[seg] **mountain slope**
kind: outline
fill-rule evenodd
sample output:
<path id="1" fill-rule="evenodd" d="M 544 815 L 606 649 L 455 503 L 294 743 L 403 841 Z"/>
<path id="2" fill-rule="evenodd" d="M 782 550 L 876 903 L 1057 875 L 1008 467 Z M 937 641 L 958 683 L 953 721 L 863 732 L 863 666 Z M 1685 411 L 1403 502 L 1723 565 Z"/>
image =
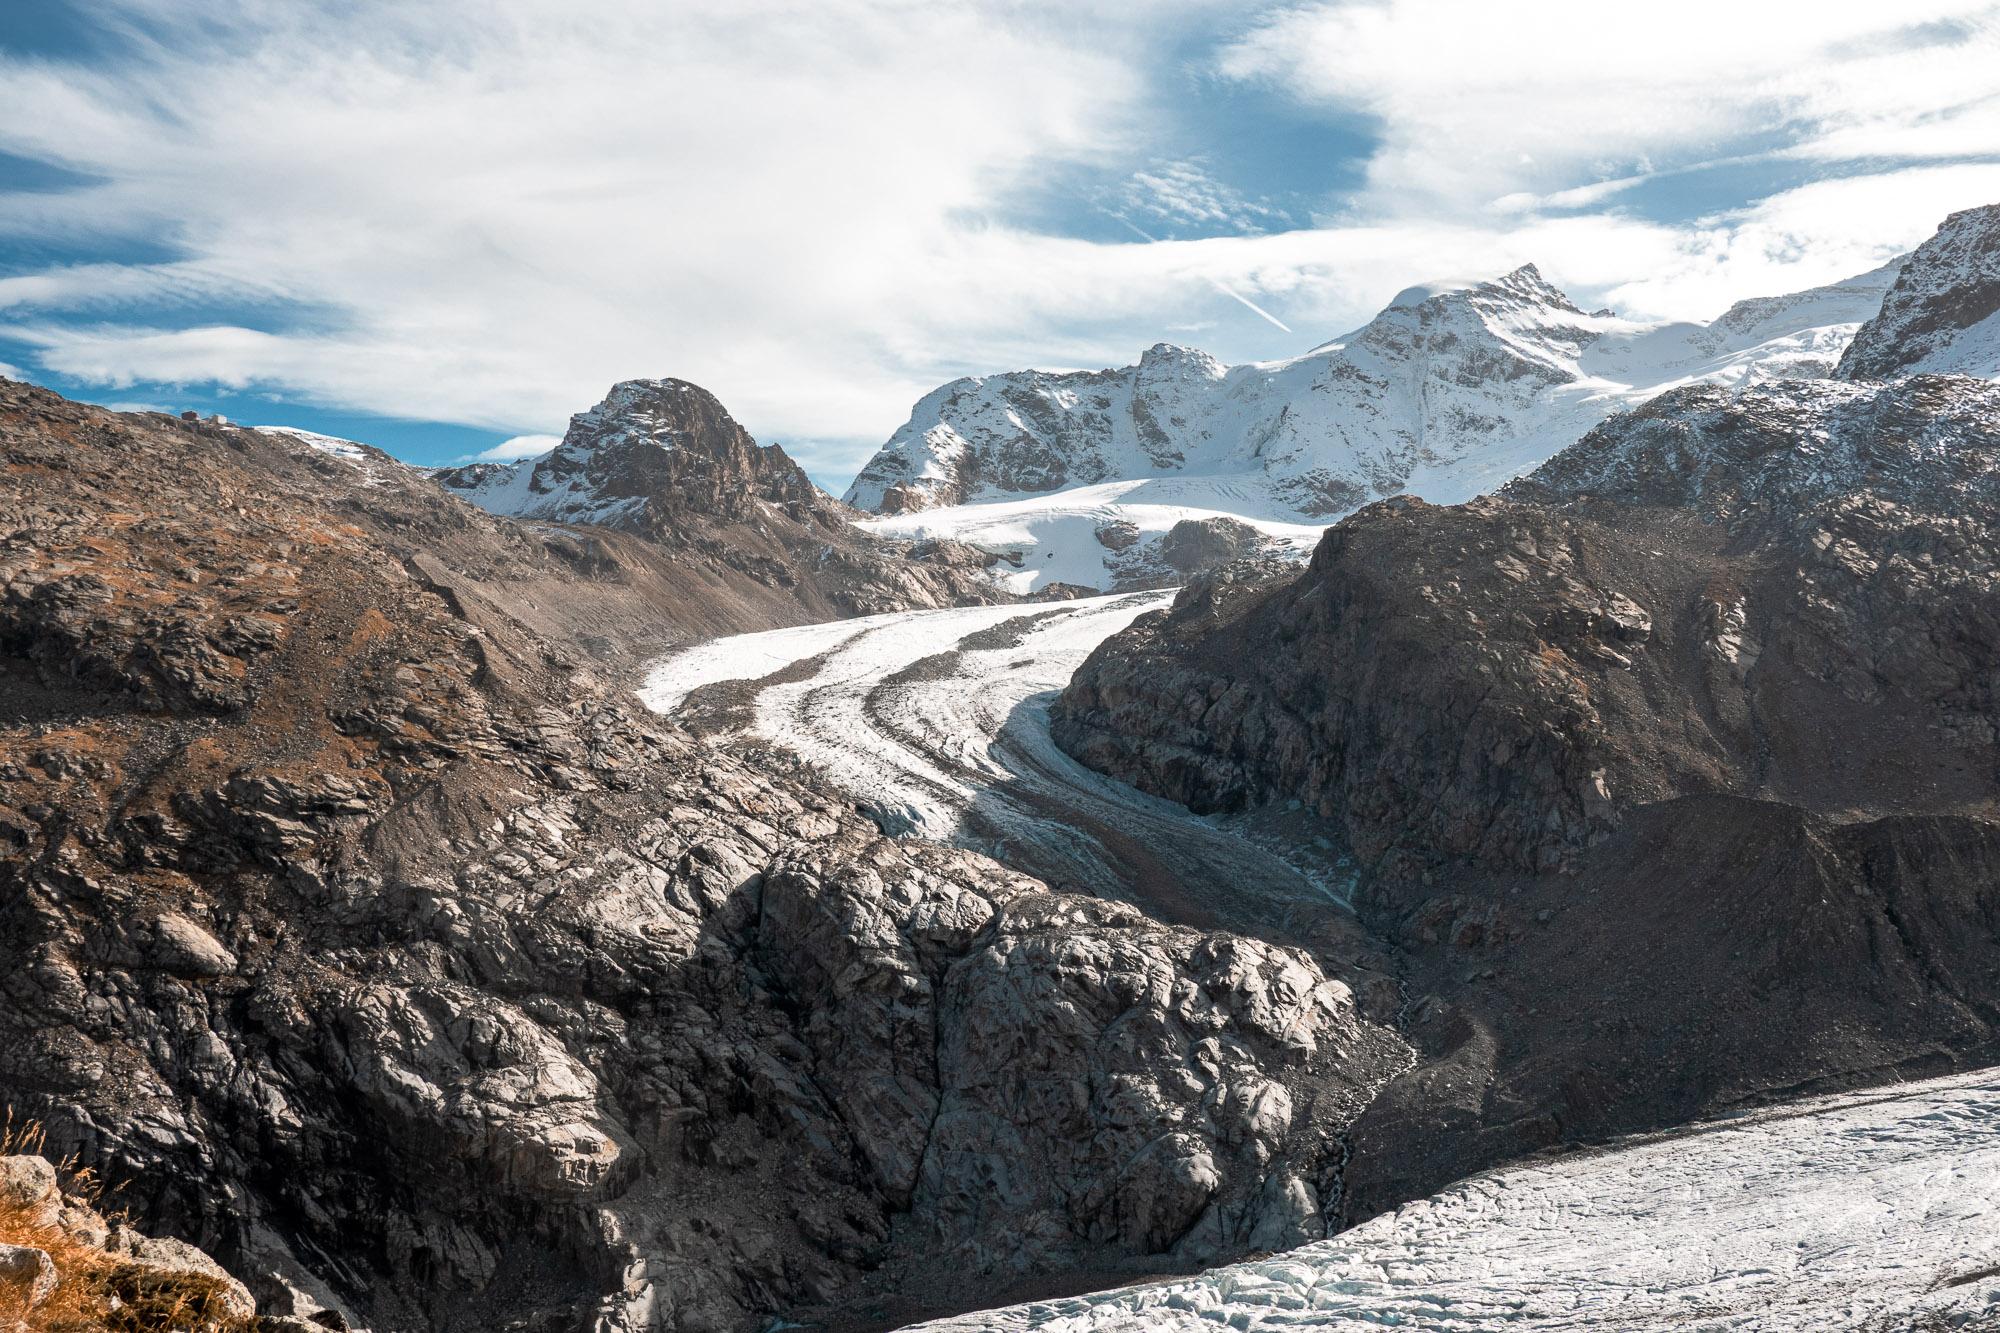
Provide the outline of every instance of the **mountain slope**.
<path id="1" fill-rule="evenodd" d="M 1089 766 L 1202 812 L 1302 804 L 1355 856 L 1366 919 L 1405 947 L 1428 1060 L 1386 1090 L 1357 1130 L 1350 1179 L 1358 1217 L 1529 1147 L 1661 1123 L 1828 1080 L 1991 1057 L 2000 1041 L 2000 710 L 1988 664 L 2000 658 L 2000 384 L 1922 375 L 1890 385 L 1785 380 L 1742 391 L 1689 385 L 1612 419 L 1500 495 L 1445 508 L 1402 497 L 1369 506 L 1331 528 L 1304 572 L 1255 586 L 1197 579 L 1166 614 L 1142 617 L 1086 660 L 1054 710 L 1056 741 Z"/>
<path id="2" fill-rule="evenodd" d="M 1829 371 L 1853 328 L 1876 312 L 1895 266 L 1809 292 L 1740 303 L 1711 324 L 1646 325 L 1580 309 L 1529 265 L 1492 282 L 1409 289 L 1364 328 L 1291 361 L 1228 368 L 1193 350 L 1161 344 L 1125 370 L 1080 373 L 1023 372 L 957 381 L 932 393 L 856 478 L 847 500 L 882 515 L 865 526 L 886 536 L 949 536 L 1021 555 L 1017 591 L 1051 580 L 1129 586 L 1137 557 L 1108 558 L 1099 531 L 1124 522 L 1148 548 L 1176 522 L 1222 514 L 1254 523 L 1281 549 L 1301 547 L 1314 526 L 1379 496 L 1407 492 L 1451 502 L 1491 489 L 1548 457 L 1607 415 L 1678 383 L 1700 380 L 1739 385 Z"/>
<path id="3" fill-rule="evenodd" d="M 0 1104 L 46 1124 L 53 1154 L 79 1153 L 149 1226 L 211 1249 L 271 1312 L 333 1310 L 324 1326 L 479 1333 L 501 1327 L 711 1333 L 904 1309 L 917 1316 L 989 1302 L 1011 1281 L 1195 1265 L 1324 1234 L 1316 1203 L 1337 1170 L 1369 1039 L 1350 992 L 1301 948 L 1162 924 L 1120 904 L 1063 894 L 969 852 L 897 841 L 813 778 L 704 745 L 639 709 L 616 669 L 667 613 L 651 596 L 689 568 L 663 562 L 637 587 L 572 554 L 590 540 L 635 559 L 663 548 L 618 530 L 528 524 L 485 514 L 386 456 L 207 422 L 111 413 L 0 380 Z M 577 646 L 597 636 L 622 645 L 603 667 Z"/>
<path id="4" fill-rule="evenodd" d="M 851 512 L 821 492 L 779 446 L 759 446 L 710 393 L 684 381 L 665 379 L 620 382 L 593 409 L 574 416 L 561 443 L 545 455 L 513 464 L 477 464 L 438 472 L 438 484 L 489 512 L 539 523 L 629 534 L 706 574 L 715 604 L 762 608 L 794 604 L 767 624 L 995 600 L 1002 595 L 985 572 L 994 557 L 951 543 L 885 541 L 855 530 Z"/>
<path id="5" fill-rule="evenodd" d="M 1968 374 L 2000 378 L 2000 204 L 1953 213 L 1930 240 L 1913 252 L 1878 313 L 1857 334 L 1840 361 L 1837 373 L 1843 378 L 1880 380 L 1922 372 Z"/>

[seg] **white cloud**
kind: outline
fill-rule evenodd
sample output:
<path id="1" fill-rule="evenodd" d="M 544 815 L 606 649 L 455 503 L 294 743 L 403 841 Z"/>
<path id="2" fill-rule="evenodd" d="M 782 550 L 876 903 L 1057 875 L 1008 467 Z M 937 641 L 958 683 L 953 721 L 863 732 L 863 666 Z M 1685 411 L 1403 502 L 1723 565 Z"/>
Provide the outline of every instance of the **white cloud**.
<path id="1" fill-rule="evenodd" d="M 25 372 L 10 363 L 0 362 L 0 378 L 6 378 L 16 380 L 24 380 L 26 376 Z"/>
<path id="2" fill-rule="evenodd" d="M 1990 0 L 1914 0 L 1894 7 L 1848 0 L 1683 0 L 1674 4 L 1603 4 L 1593 0 L 1544 0 L 1531 7 L 1462 0 L 1364 0 L 1283 9 L 1226 50 L 1219 64 L 1228 77 L 1273 83 L 1303 100 L 1379 117 L 1385 141 L 1370 163 L 1371 203 L 1378 208 L 1427 211 L 1562 191 L 1716 156 L 1718 147 L 1736 143 L 1823 160 L 1889 155 L 1932 157 L 2000 153 L 1993 72 L 2000 64 L 2000 8 Z"/>
<path id="3" fill-rule="evenodd" d="M 494 462 L 511 462 L 540 456 L 561 444 L 561 437 L 552 435 L 531 434 L 512 437 L 473 456 L 473 461 Z"/>
<path id="4" fill-rule="evenodd" d="M 54 368 L 110 383 L 212 378 L 226 385 L 274 387 L 344 406 L 517 429 L 552 428 L 624 376 L 673 374 L 704 382 L 764 432 L 887 434 L 892 407 L 928 385 L 934 355 L 902 366 L 879 358 L 880 335 L 934 298 L 917 279 L 959 246 L 960 218 L 986 211 L 1034 164 L 1088 158 L 1119 135 L 1137 83 L 1127 66 L 1076 36 L 1062 10 L 1010 4 L 935 6 L 911 0 L 758 0 L 708 6 L 469 0 L 278 6 L 231 0 L 193 10 L 161 0 L 126 0 L 167 36 L 102 69 L 0 58 L 0 149 L 50 160 L 110 182 L 75 194 L 15 194 L 0 200 L 0 231 L 43 237 L 107 236 L 175 244 L 189 257 L 167 271 L 96 266 L 20 277 L 0 292 L 12 310 L 76 311 L 201 277 L 223 289 L 246 282 L 317 312 L 305 332 L 92 326 L 44 315 L 25 330 Z"/>

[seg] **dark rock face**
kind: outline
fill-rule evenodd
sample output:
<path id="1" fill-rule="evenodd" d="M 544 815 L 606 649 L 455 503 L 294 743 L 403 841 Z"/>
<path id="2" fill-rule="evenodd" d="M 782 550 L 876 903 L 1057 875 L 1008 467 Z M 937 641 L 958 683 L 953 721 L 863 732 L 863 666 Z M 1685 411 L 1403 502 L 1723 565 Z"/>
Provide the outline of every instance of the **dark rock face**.
<path id="1" fill-rule="evenodd" d="M 1219 518 L 1187 519 L 1176 523 L 1160 540 L 1156 555 L 1161 562 L 1182 575 L 1193 574 L 1254 556 L 1267 544 L 1264 536 L 1248 524 L 1236 520 Z"/>
<path id="2" fill-rule="evenodd" d="M 1912 253 L 1876 317 L 1863 325 L 1842 356 L 1835 373 L 1840 379 L 1883 380 L 1924 371 L 2000 376 L 2000 205 L 1990 205 L 1950 215 L 1933 237 Z"/>
<path id="3" fill-rule="evenodd" d="M 120 1183 L 139 1217 L 213 1252 L 273 1310 L 327 1308 L 380 1328 L 743 1329 L 774 1318 L 964 1308 L 1019 1277 L 1195 1264 L 1319 1235 L 1319 1201 L 1340 1184 L 1340 1141 L 1393 1045 L 1305 952 L 1223 934 L 1162 926 L 1118 905 L 1062 896 L 972 853 L 891 841 L 842 801 L 708 748 L 623 702 L 606 680 L 645 643 L 631 589 L 588 572 L 603 557 L 637 569 L 645 544 L 619 531 L 538 530 L 473 511 L 419 475 L 382 463 L 356 486 L 352 465 L 278 436 L 100 412 L 0 381 L 0 540 L 9 582 L 0 660 L 0 1097 Z M 662 597 L 696 566 L 644 564 Z M 200 671 L 155 645 L 200 639 Z M 602 658 L 566 647 L 597 637 Z"/>
<path id="4" fill-rule="evenodd" d="M 705 561 L 726 581 L 748 579 L 798 601 L 806 618 L 997 601 L 1004 597 L 985 574 L 995 558 L 957 543 L 891 543 L 866 536 L 848 522 L 854 512 L 822 493 L 779 446 L 759 446 L 711 393 L 686 381 L 664 379 L 620 382 L 595 409 L 575 415 L 560 445 L 542 457 L 511 465 L 479 464 L 437 473 L 439 484 L 488 511 L 517 518 L 629 532 L 668 552 Z"/>
<path id="5" fill-rule="evenodd" d="M 1203 811 L 1298 799 L 1337 823 L 1362 865 L 1365 915 L 1406 947 L 1416 1035 L 1430 1058 L 1376 1101 L 1357 1138 L 1350 1208 L 1377 1209 L 1515 1152 L 1578 1136 L 1674 1121 L 1745 1097 L 1989 1051 L 2000 1020 L 2000 881 L 1994 878 L 2000 759 L 1991 666 L 2000 656 L 2000 387 L 1976 380 L 1924 376 L 1888 387 L 1786 381 L 1742 393 L 1687 388 L 1607 423 L 1499 497 L 1448 509 L 1400 499 L 1371 506 L 1329 531 L 1306 573 L 1272 585 L 1194 582 L 1170 611 L 1144 618 L 1091 657 L 1057 707 L 1057 740 L 1086 763 Z"/>

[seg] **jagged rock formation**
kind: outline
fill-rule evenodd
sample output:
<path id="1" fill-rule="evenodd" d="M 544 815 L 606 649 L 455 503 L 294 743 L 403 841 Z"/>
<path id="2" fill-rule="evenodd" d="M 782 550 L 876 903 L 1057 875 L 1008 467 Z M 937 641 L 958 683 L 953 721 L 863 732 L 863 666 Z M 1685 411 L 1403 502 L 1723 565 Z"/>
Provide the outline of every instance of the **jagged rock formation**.
<path id="1" fill-rule="evenodd" d="M 1863 326 L 1842 356 L 1836 374 L 1847 379 L 1882 380 L 1923 372 L 2000 377 L 2000 205 L 1990 205 L 1950 215 L 1934 236 L 1912 253 L 1876 316 Z"/>
<path id="2" fill-rule="evenodd" d="M 1446 503 L 1472 498 L 1535 466 L 1614 412 L 1687 380 L 1735 385 L 1828 373 L 1856 327 L 1877 312 L 1896 265 L 1806 292 L 1739 303 L 1710 324 L 1647 324 L 1582 310 L 1529 265 L 1493 281 L 1411 287 L 1362 329 L 1286 362 L 1226 367 L 1195 350 L 1158 344 L 1130 368 L 1083 373 L 1020 372 L 954 381 L 918 402 L 910 419 L 862 470 L 846 497 L 880 516 L 866 526 L 881 535 L 951 537 L 1015 554 L 1031 577 L 1129 587 L 1089 537 L 1094 527 L 1123 522 L 1150 549 L 1174 523 L 1211 514 L 1241 519 L 1306 552 L 1322 524 L 1376 498 L 1407 492 Z"/>
<path id="3" fill-rule="evenodd" d="M 994 600 L 1000 595 L 986 574 L 995 557 L 954 542 L 889 542 L 866 537 L 850 524 L 851 512 L 824 494 L 778 446 L 759 446 L 708 391 L 684 381 L 665 379 L 620 382 L 593 410 L 575 415 L 560 445 L 546 455 L 514 464 L 476 464 L 437 473 L 439 483 L 489 512 L 524 519 L 632 533 L 686 561 L 701 561 L 709 570 L 716 600 L 728 600 L 745 581 L 789 594 L 807 619 Z"/>
<path id="4" fill-rule="evenodd" d="M 1549 1141 L 1671 1121 L 1747 1096 L 1990 1051 L 1999 1033 L 2000 739 L 1990 666 L 2000 652 L 2000 386 L 1964 378 L 1920 377 L 1890 386 L 1784 381 L 1741 393 L 1690 386 L 1607 423 L 1499 497 L 1446 509 L 1403 498 L 1369 507 L 1330 530 L 1304 574 L 1271 585 L 1192 583 L 1170 612 L 1142 619 L 1087 662 L 1057 708 L 1057 740 L 1086 763 L 1204 811 L 1298 799 L 1333 822 L 1364 866 L 1362 898 L 1371 920 L 1404 943 L 1431 1059 L 1384 1092 L 1358 1133 L 1352 1197 L 1364 1211 L 1408 1198 L 1470 1169 Z"/>
<path id="5" fill-rule="evenodd" d="M 1013 1280 L 1184 1266 L 1319 1235 L 1318 1201 L 1338 1187 L 1345 1129 L 1394 1043 L 1358 1016 L 1347 990 L 1298 949 L 1151 923 L 1130 908 L 1053 893 L 974 854 L 890 840 L 843 799 L 693 741 L 607 687 L 638 617 L 629 590 L 577 568 L 574 529 L 544 531 L 480 513 L 405 468 L 333 456 L 294 438 L 152 416 L 117 416 L 3 381 L 0 388 L 0 1098 L 106 1174 L 148 1225 L 205 1247 L 264 1298 L 382 1328 L 745 1329 L 782 1314 L 965 1308 Z M 619 647 L 597 663 L 561 646 L 593 634 Z"/>

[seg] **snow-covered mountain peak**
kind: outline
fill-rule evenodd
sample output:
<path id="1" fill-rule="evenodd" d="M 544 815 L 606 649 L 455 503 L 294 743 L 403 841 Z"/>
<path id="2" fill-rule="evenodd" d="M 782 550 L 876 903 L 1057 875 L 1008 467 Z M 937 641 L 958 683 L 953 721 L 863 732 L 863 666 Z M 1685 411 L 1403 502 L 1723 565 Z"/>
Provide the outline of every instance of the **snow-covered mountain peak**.
<path id="1" fill-rule="evenodd" d="M 1883 380 L 1921 372 L 1969 374 L 1989 378 L 2000 377 L 2000 204 L 1952 213 L 1934 236 L 1910 254 L 1878 313 L 1857 332 L 1835 372 L 1842 378 Z"/>
<path id="2" fill-rule="evenodd" d="M 1526 377 L 1553 384 L 1578 379 L 1577 356 L 1604 333 L 1625 324 L 1611 317 L 1589 315 L 1529 263 L 1496 279 L 1460 284 L 1434 283 L 1406 290 L 1371 322 L 1342 343 L 1321 348 L 1328 353 L 1368 351 L 1391 357 L 1456 362 L 1446 374 L 1462 383 L 1469 377 L 1487 376 L 1507 380 Z"/>
<path id="3" fill-rule="evenodd" d="M 1739 303 L 1711 324 L 1643 322 L 1586 310 L 1529 263 L 1493 279 L 1428 283 L 1407 289 L 1359 330 L 1290 360 L 1228 367 L 1193 349 L 1158 343 L 1130 367 L 1094 372 L 1021 371 L 954 381 L 920 400 L 908 421 L 864 467 L 845 498 L 882 516 L 868 525 L 887 536 L 959 538 L 1016 557 L 1022 591 L 1053 580 L 1111 586 L 1177 523 L 1211 514 L 1249 521 L 1282 543 L 1376 498 L 1407 492 L 1445 503 L 1469 499 L 1529 470 L 1610 415 L 1680 384 L 1710 382 L 1737 388 L 1770 380 L 1828 375 L 1857 327 L 1874 315 L 1896 274 L 1894 264 L 1820 289 Z"/>
<path id="4" fill-rule="evenodd" d="M 1211 355 L 1199 349 L 1160 341 L 1142 353 L 1138 366 L 1140 378 L 1148 381 L 1179 380 L 1212 381 L 1222 379 L 1228 368 Z"/>

